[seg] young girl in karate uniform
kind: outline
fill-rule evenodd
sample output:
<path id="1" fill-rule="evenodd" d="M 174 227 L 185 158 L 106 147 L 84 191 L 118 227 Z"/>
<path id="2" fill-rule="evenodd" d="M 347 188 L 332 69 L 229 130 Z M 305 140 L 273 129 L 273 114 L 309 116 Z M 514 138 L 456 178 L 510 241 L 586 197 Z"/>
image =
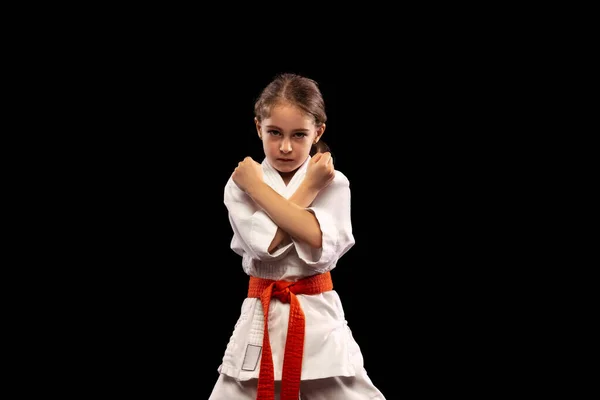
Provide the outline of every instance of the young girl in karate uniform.
<path id="1" fill-rule="evenodd" d="M 255 124 L 266 157 L 259 163 L 248 156 L 238 164 L 225 186 L 224 199 L 233 232 L 231 249 L 242 257 L 242 270 L 249 276 L 248 295 L 241 306 L 241 314 L 234 328 L 218 371 L 219 375 L 209 400 L 384 400 L 384 396 L 373 384 L 365 370 L 361 351 L 348 326 L 340 298 L 334 289 L 331 273 L 338 261 L 354 244 L 350 214 L 350 191 L 348 179 L 341 171 L 335 170 L 331 153 L 321 140 L 327 120 L 323 98 L 317 83 L 309 78 L 292 74 L 280 74 L 264 89 L 255 104 Z"/>

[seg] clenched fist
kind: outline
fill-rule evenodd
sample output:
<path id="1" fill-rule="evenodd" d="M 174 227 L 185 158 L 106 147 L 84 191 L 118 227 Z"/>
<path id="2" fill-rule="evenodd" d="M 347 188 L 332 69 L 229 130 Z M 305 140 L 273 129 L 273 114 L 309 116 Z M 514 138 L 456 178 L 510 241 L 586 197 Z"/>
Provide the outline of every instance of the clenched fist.
<path id="1" fill-rule="evenodd" d="M 313 156 L 309 162 L 307 169 L 306 175 L 304 179 L 304 183 L 315 189 L 320 191 L 332 182 L 335 175 L 335 171 L 333 163 L 333 159 L 330 152 L 326 152 L 322 153 L 318 153 Z"/>
<path id="2" fill-rule="evenodd" d="M 245 157 L 243 161 L 239 162 L 232 175 L 233 180 L 243 191 L 247 192 L 249 188 L 263 181 L 263 175 L 262 168 L 261 164 L 255 161 L 250 157 Z"/>

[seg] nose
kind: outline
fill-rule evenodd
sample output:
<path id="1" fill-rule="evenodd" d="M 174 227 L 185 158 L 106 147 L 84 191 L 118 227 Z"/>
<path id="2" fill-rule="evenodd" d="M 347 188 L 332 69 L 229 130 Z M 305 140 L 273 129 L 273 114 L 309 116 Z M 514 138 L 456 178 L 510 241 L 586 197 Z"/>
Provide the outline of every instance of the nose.
<path id="1" fill-rule="evenodd" d="M 281 144 L 280 149 L 281 152 L 285 154 L 290 153 L 292 150 L 291 141 L 288 139 L 284 139 Z"/>

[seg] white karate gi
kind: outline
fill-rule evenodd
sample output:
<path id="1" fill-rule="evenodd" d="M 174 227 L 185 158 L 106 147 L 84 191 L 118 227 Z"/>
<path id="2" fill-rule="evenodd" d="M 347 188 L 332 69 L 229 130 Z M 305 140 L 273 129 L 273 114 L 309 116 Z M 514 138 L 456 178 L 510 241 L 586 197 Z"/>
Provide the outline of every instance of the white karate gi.
<path id="1" fill-rule="evenodd" d="M 292 281 L 332 270 L 338 261 L 354 244 L 350 214 L 350 194 L 349 181 L 344 174 L 336 170 L 334 180 L 321 191 L 308 209 L 319 221 L 322 233 L 322 248 L 317 250 L 304 243 L 295 240 L 270 254 L 268 249 L 278 227 L 263 210 L 229 178 L 225 188 L 224 200 L 234 234 L 231 243 L 232 250 L 241 256 L 243 270 L 249 275 L 267 279 Z M 363 356 L 347 324 L 340 299 L 336 291 L 332 290 L 315 295 L 296 295 L 306 318 L 304 349 L 301 376 L 302 399 L 352 400 L 357 399 L 384 399 L 383 395 L 372 384 L 363 367 Z M 262 351 L 264 321 L 262 305 L 259 298 L 246 298 L 242 303 L 241 312 L 218 370 L 221 374 L 209 400 L 234 400 L 255 399 Z M 290 304 L 271 298 L 268 324 L 274 371 L 276 381 L 281 380 Z M 265 182 L 285 198 L 291 197 L 306 175 L 309 157 L 286 186 L 278 172 L 264 159 L 261 165 Z"/>

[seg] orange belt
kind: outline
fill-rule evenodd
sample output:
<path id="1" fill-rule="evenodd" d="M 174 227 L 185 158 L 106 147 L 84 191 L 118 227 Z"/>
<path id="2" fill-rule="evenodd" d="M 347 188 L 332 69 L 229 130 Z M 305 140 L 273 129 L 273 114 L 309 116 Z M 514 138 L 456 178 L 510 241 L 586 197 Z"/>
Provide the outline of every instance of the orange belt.
<path id="1" fill-rule="evenodd" d="M 264 323 L 263 349 L 258 382 L 258 393 L 257 400 L 274 400 L 275 396 L 273 363 L 268 331 L 268 318 L 270 299 L 274 297 L 285 303 L 290 303 L 289 320 L 284 356 L 282 375 L 281 400 L 298 400 L 300 384 L 304 344 L 305 322 L 304 314 L 295 294 L 313 295 L 334 289 L 330 273 L 328 272 L 299 280 L 295 282 L 270 280 L 250 276 L 248 297 L 259 298 L 263 307 Z"/>

